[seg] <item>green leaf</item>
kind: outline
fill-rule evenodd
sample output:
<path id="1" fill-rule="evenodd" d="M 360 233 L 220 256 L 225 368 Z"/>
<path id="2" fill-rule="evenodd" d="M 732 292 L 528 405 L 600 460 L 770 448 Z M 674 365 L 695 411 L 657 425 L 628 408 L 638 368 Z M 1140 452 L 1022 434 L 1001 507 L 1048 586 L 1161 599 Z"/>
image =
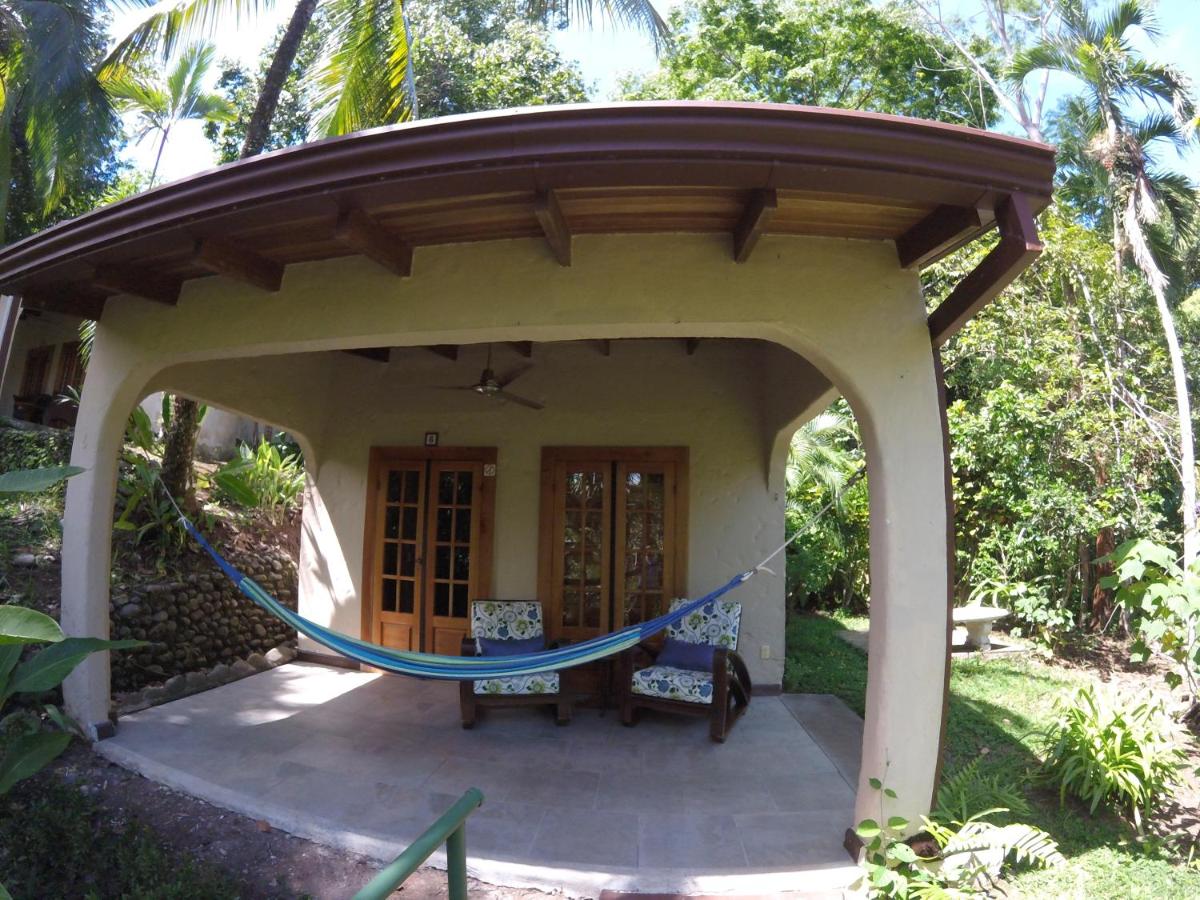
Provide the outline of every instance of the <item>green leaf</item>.
<path id="1" fill-rule="evenodd" d="M 223 470 L 214 475 L 214 480 L 223 492 L 240 505 L 248 507 L 256 507 L 258 503 L 258 496 L 248 483 L 232 471 Z"/>
<path id="2" fill-rule="evenodd" d="M 62 732 L 40 732 L 33 734 L 21 735 L 10 742 L 7 750 L 0 760 L 0 796 L 8 792 L 17 782 L 33 776 L 63 752 L 71 742 L 72 735 Z"/>
<path id="3" fill-rule="evenodd" d="M 897 816 L 893 816 L 888 819 L 888 828 L 895 830 L 905 830 L 909 825 L 909 821 L 905 818 Z"/>
<path id="4" fill-rule="evenodd" d="M 11 894 L 7 890 L 2 883 L 0 885 L 0 900 L 12 900 Z"/>
<path id="5" fill-rule="evenodd" d="M 18 606 L 0 606 L 0 645 L 10 644 L 51 643 L 63 640 L 64 635 L 59 626 L 52 618 L 38 611 Z"/>
<path id="6" fill-rule="evenodd" d="M 35 469 L 11 471 L 0 475 L 0 493 L 35 493 L 43 491 L 66 479 L 81 473 L 86 470 L 76 466 L 59 466 Z"/>
<path id="7" fill-rule="evenodd" d="M 869 783 L 872 788 L 879 791 L 882 787 L 882 783 L 880 779 L 873 777 L 869 779 Z"/>
<path id="8" fill-rule="evenodd" d="M 894 844 L 890 847 L 888 852 L 892 859 L 904 863 L 915 863 L 917 860 L 917 855 L 913 849 L 907 844 L 902 842 Z"/>
<path id="9" fill-rule="evenodd" d="M 110 641 L 97 638 L 68 638 L 43 650 L 17 667 L 5 694 L 47 691 L 55 687 L 84 659 L 93 652 L 145 646 L 145 642 L 133 640 Z"/>
<path id="10" fill-rule="evenodd" d="M 884 795 L 892 799 L 896 799 L 897 795 L 895 791 L 889 788 L 884 788 Z"/>
<path id="11" fill-rule="evenodd" d="M 874 837 L 880 833 L 881 829 L 877 822 L 871 819 L 865 819 L 856 827 L 856 834 L 863 839 L 869 839 Z"/>

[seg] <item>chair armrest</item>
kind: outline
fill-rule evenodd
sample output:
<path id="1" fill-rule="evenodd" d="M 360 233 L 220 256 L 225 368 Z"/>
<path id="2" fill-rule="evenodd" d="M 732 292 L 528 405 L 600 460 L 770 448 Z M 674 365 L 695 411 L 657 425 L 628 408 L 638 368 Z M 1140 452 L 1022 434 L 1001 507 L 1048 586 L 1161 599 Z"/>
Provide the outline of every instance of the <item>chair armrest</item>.
<path id="1" fill-rule="evenodd" d="M 735 676 L 742 686 L 748 697 L 752 692 L 752 682 L 747 668 L 743 659 L 736 650 L 726 650 L 729 665 L 731 665 Z"/>
<path id="2" fill-rule="evenodd" d="M 466 637 L 462 639 L 460 655 L 466 657 L 474 657 L 478 655 L 477 646 L 475 638 Z"/>

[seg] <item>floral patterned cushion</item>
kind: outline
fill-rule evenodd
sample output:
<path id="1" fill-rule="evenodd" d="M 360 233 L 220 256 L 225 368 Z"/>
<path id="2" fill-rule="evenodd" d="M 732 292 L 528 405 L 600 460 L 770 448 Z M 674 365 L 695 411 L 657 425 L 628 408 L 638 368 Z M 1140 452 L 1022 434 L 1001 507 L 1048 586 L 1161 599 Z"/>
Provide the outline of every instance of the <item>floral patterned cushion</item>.
<path id="1" fill-rule="evenodd" d="M 658 665 L 635 671 L 632 681 L 632 692 L 642 695 L 702 704 L 711 704 L 713 695 L 713 677 L 711 673 Z"/>
<path id="2" fill-rule="evenodd" d="M 729 649 L 736 649 L 740 622 L 741 604 L 736 601 L 718 599 L 703 606 L 668 628 L 667 635 L 672 638 L 692 643 L 701 643 Z M 685 598 L 673 600 L 671 610 L 676 609 L 690 601 Z"/>
<path id="3" fill-rule="evenodd" d="M 560 682 L 558 672 L 544 673 L 479 680 L 474 681 L 474 693 L 482 695 L 506 695 L 551 694 L 558 693 Z"/>
<path id="4" fill-rule="evenodd" d="M 472 603 L 471 632 L 472 636 L 499 640 L 535 638 L 543 635 L 542 606 L 538 601 L 511 601 L 477 600 Z"/>

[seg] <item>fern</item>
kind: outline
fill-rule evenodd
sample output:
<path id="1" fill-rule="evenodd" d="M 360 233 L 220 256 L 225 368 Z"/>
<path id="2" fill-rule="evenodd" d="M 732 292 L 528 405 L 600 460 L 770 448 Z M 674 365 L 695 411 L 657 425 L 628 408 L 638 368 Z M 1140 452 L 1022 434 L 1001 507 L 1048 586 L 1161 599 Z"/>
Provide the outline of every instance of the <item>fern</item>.
<path id="1" fill-rule="evenodd" d="M 1021 818 L 1031 815 L 1031 810 L 1018 786 L 997 774 L 987 776 L 980 772 L 980 759 L 975 759 L 958 769 L 951 775 L 944 778 L 937 792 L 934 809 L 930 815 L 933 820 L 946 823 L 953 822 L 966 822 L 986 811 Z"/>

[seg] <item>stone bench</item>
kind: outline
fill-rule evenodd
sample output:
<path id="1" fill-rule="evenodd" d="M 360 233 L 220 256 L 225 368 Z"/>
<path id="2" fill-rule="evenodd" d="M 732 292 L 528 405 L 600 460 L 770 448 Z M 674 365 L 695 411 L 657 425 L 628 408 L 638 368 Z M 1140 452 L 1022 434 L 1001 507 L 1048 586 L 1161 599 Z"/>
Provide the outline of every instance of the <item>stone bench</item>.
<path id="1" fill-rule="evenodd" d="M 993 623 L 1009 615 L 1009 611 L 1001 608 L 974 605 L 953 609 L 953 625 L 964 627 L 967 633 L 967 648 L 985 650 L 990 647 L 990 634 Z"/>

